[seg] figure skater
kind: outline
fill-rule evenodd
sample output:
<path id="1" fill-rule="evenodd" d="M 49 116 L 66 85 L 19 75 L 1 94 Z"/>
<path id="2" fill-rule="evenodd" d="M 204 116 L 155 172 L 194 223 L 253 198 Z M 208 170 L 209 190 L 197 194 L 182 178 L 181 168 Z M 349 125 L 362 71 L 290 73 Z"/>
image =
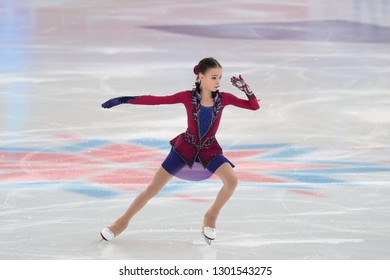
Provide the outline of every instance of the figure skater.
<path id="1" fill-rule="evenodd" d="M 219 91 L 222 75 L 222 67 L 216 59 L 210 57 L 202 59 L 193 69 L 196 76 L 195 89 L 182 91 L 172 95 L 164 96 L 153 96 L 149 95 L 137 96 L 124 96 L 111 99 L 102 104 L 102 108 L 109 108 L 122 104 L 154 105 L 182 103 L 186 107 L 188 125 L 187 130 L 174 138 L 170 141 L 171 147 L 170 152 L 155 174 L 150 183 L 133 201 L 123 215 L 112 224 L 101 231 L 101 237 L 108 242 L 124 231 L 135 214 L 168 183 L 173 176 L 186 179 L 199 180 L 205 179 L 214 174 L 221 179 L 223 186 L 219 191 L 214 202 L 205 214 L 203 220 L 202 234 L 209 245 L 216 237 L 216 222 L 221 209 L 230 198 L 237 187 L 238 182 L 237 177 L 233 169 L 234 165 L 225 157 L 221 148 L 215 137 L 221 118 L 223 109 L 229 105 L 251 110 L 258 110 L 260 106 L 253 92 L 241 76 L 231 78 L 232 84 L 247 95 L 247 99 L 241 99 L 230 93 Z"/>

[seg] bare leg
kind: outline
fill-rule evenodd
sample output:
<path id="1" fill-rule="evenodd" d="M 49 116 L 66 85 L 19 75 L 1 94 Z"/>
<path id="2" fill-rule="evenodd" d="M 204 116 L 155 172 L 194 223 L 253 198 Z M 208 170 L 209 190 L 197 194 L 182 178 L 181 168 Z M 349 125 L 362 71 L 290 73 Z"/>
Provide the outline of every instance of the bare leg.
<path id="1" fill-rule="evenodd" d="M 160 167 L 155 174 L 151 182 L 144 191 L 143 191 L 137 196 L 123 215 L 116 220 L 113 224 L 109 226 L 110 230 L 117 236 L 125 230 L 133 216 L 140 210 L 144 207 L 147 202 L 157 194 L 158 194 L 161 189 L 166 185 L 173 176 L 167 172 L 164 168 Z"/>
<path id="2" fill-rule="evenodd" d="M 236 175 L 233 169 L 229 163 L 225 163 L 216 170 L 215 174 L 221 179 L 223 183 L 223 187 L 221 189 L 218 193 L 216 198 L 214 202 L 204 216 L 203 225 L 205 227 L 211 227 L 216 228 L 216 221 L 220 212 L 222 208 L 230 198 L 234 192 L 238 184 L 238 180 Z"/>

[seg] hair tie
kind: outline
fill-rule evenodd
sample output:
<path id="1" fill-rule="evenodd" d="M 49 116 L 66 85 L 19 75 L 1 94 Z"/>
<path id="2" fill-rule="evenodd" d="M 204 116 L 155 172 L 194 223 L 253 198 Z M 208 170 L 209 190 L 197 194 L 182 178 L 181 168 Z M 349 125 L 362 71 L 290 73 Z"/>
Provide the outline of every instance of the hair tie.
<path id="1" fill-rule="evenodd" d="M 193 71 L 195 75 L 199 75 L 199 65 L 195 65 L 193 69 Z"/>

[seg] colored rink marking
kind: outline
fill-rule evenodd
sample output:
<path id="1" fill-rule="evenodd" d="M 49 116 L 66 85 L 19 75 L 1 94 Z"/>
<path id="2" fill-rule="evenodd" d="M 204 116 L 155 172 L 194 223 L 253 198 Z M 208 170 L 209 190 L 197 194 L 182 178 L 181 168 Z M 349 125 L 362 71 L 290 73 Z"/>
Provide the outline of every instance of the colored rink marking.
<path id="1" fill-rule="evenodd" d="M 288 181 L 278 178 L 265 176 L 259 175 L 253 173 L 247 172 L 237 171 L 237 175 L 240 181 L 250 182 L 267 183 L 284 183 Z"/>
<path id="2" fill-rule="evenodd" d="M 63 169 L 42 170 L 15 172 L 6 173 L 0 175 L 0 182 L 29 182 L 46 181 L 69 180 L 73 180 L 82 179 L 86 176 L 97 173 L 103 171 L 100 169 L 88 169 L 80 167 L 81 168 Z"/>
<path id="3" fill-rule="evenodd" d="M 149 173 L 136 170 L 132 169 L 119 169 L 121 170 L 112 171 L 103 175 L 101 175 L 89 178 L 89 181 L 95 183 L 107 185 L 110 185 L 116 189 L 131 190 L 139 189 L 140 186 L 145 187 L 147 183 L 152 179 L 153 173 Z"/>
<path id="4" fill-rule="evenodd" d="M 234 151 L 228 150 L 230 151 L 225 151 L 224 154 L 227 158 L 234 160 L 235 159 L 247 157 L 253 157 L 261 155 L 268 152 L 265 150 L 242 150 Z"/>
<path id="5" fill-rule="evenodd" d="M 139 190 L 144 188 L 149 184 L 168 151 L 166 145 L 159 140 L 147 139 L 142 139 L 129 143 L 115 143 L 107 140 L 97 139 L 81 139 L 72 136 L 55 134 L 53 138 L 54 146 L 43 149 L 36 149 L 29 147 L 0 147 L 0 187 L 21 185 L 28 187 L 36 183 L 51 186 L 53 182 L 60 182 L 69 188 L 62 188 L 67 191 L 94 197 L 105 197 L 115 195 L 127 191 Z M 389 172 L 388 160 L 376 161 L 354 161 L 348 156 L 351 150 L 360 150 L 358 146 L 348 149 L 340 150 L 339 159 L 345 152 L 349 161 L 344 161 L 335 159 L 329 160 L 328 150 L 323 150 L 291 144 L 252 144 L 247 146 L 230 147 L 223 154 L 236 165 L 235 170 L 240 182 L 251 187 L 260 187 L 264 186 L 278 189 L 283 188 L 294 194 L 319 198 L 324 196 L 315 191 L 319 186 L 330 187 L 341 183 L 345 186 L 354 185 L 352 174 L 379 174 Z M 185 194 L 185 188 L 195 187 L 186 181 L 177 181 L 181 184 L 170 182 L 164 190 L 178 198 L 199 203 L 208 202 L 205 199 Z M 293 187 L 301 183 L 305 186 L 304 190 Z M 213 181 L 220 180 L 214 176 L 209 179 Z"/>
<path id="6" fill-rule="evenodd" d="M 45 152 L 14 152 L 4 151 L 0 153 L 1 165 L 11 164 L 15 164 L 15 166 L 31 166 L 35 164 L 45 163 L 56 164 L 63 164 L 67 163 L 80 164 L 96 164 L 97 162 L 93 158 L 87 159 L 89 158 L 81 157 L 76 154 L 59 153 Z"/>
<path id="7" fill-rule="evenodd" d="M 301 170 L 320 169 L 324 169 L 333 168 L 337 165 L 321 164 L 316 164 L 294 163 L 272 162 L 268 161 L 260 162 L 253 161 L 255 162 L 249 162 L 245 161 L 247 162 L 240 162 L 239 166 L 240 170 L 255 170 L 262 171 L 287 170 L 285 171 L 292 170 Z"/>
<path id="8" fill-rule="evenodd" d="M 134 145 L 120 144 L 116 144 L 103 147 L 87 152 L 86 156 L 93 157 L 110 161 L 122 163 L 136 161 L 144 160 L 148 161 L 148 158 L 161 155 L 154 150 L 153 150 L 139 146 Z"/>
<path id="9" fill-rule="evenodd" d="M 176 197 L 184 200 L 200 203 L 205 203 L 210 201 L 208 200 L 203 198 L 191 196 L 183 194 L 179 194 L 174 197 Z"/>
<path id="10" fill-rule="evenodd" d="M 67 140 L 70 141 L 79 141 L 82 139 L 76 136 L 64 134 L 55 134 L 54 137 L 61 139 Z"/>

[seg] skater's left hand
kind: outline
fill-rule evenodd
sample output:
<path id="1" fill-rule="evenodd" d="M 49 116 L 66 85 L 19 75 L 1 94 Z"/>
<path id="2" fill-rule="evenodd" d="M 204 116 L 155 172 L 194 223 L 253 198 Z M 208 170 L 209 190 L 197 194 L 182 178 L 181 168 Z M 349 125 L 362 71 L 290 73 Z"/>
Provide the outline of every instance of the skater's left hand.
<path id="1" fill-rule="evenodd" d="M 131 98 L 126 96 L 122 96 L 124 97 L 119 97 L 113 98 L 107 101 L 101 105 L 104 108 L 108 109 L 115 106 L 126 103 L 130 103 L 129 102 Z"/>
<path id="2" fill-rule="evenodd" d="M 242 77 L 240 74 L 238 78 L 234 76 L 231 79 L 231 81 L 232 85 L 236 87 L 240 90 L 244 92 L 248 95 L 253 95 L 253 93 L 250 88 L 249 86 Z"/>

